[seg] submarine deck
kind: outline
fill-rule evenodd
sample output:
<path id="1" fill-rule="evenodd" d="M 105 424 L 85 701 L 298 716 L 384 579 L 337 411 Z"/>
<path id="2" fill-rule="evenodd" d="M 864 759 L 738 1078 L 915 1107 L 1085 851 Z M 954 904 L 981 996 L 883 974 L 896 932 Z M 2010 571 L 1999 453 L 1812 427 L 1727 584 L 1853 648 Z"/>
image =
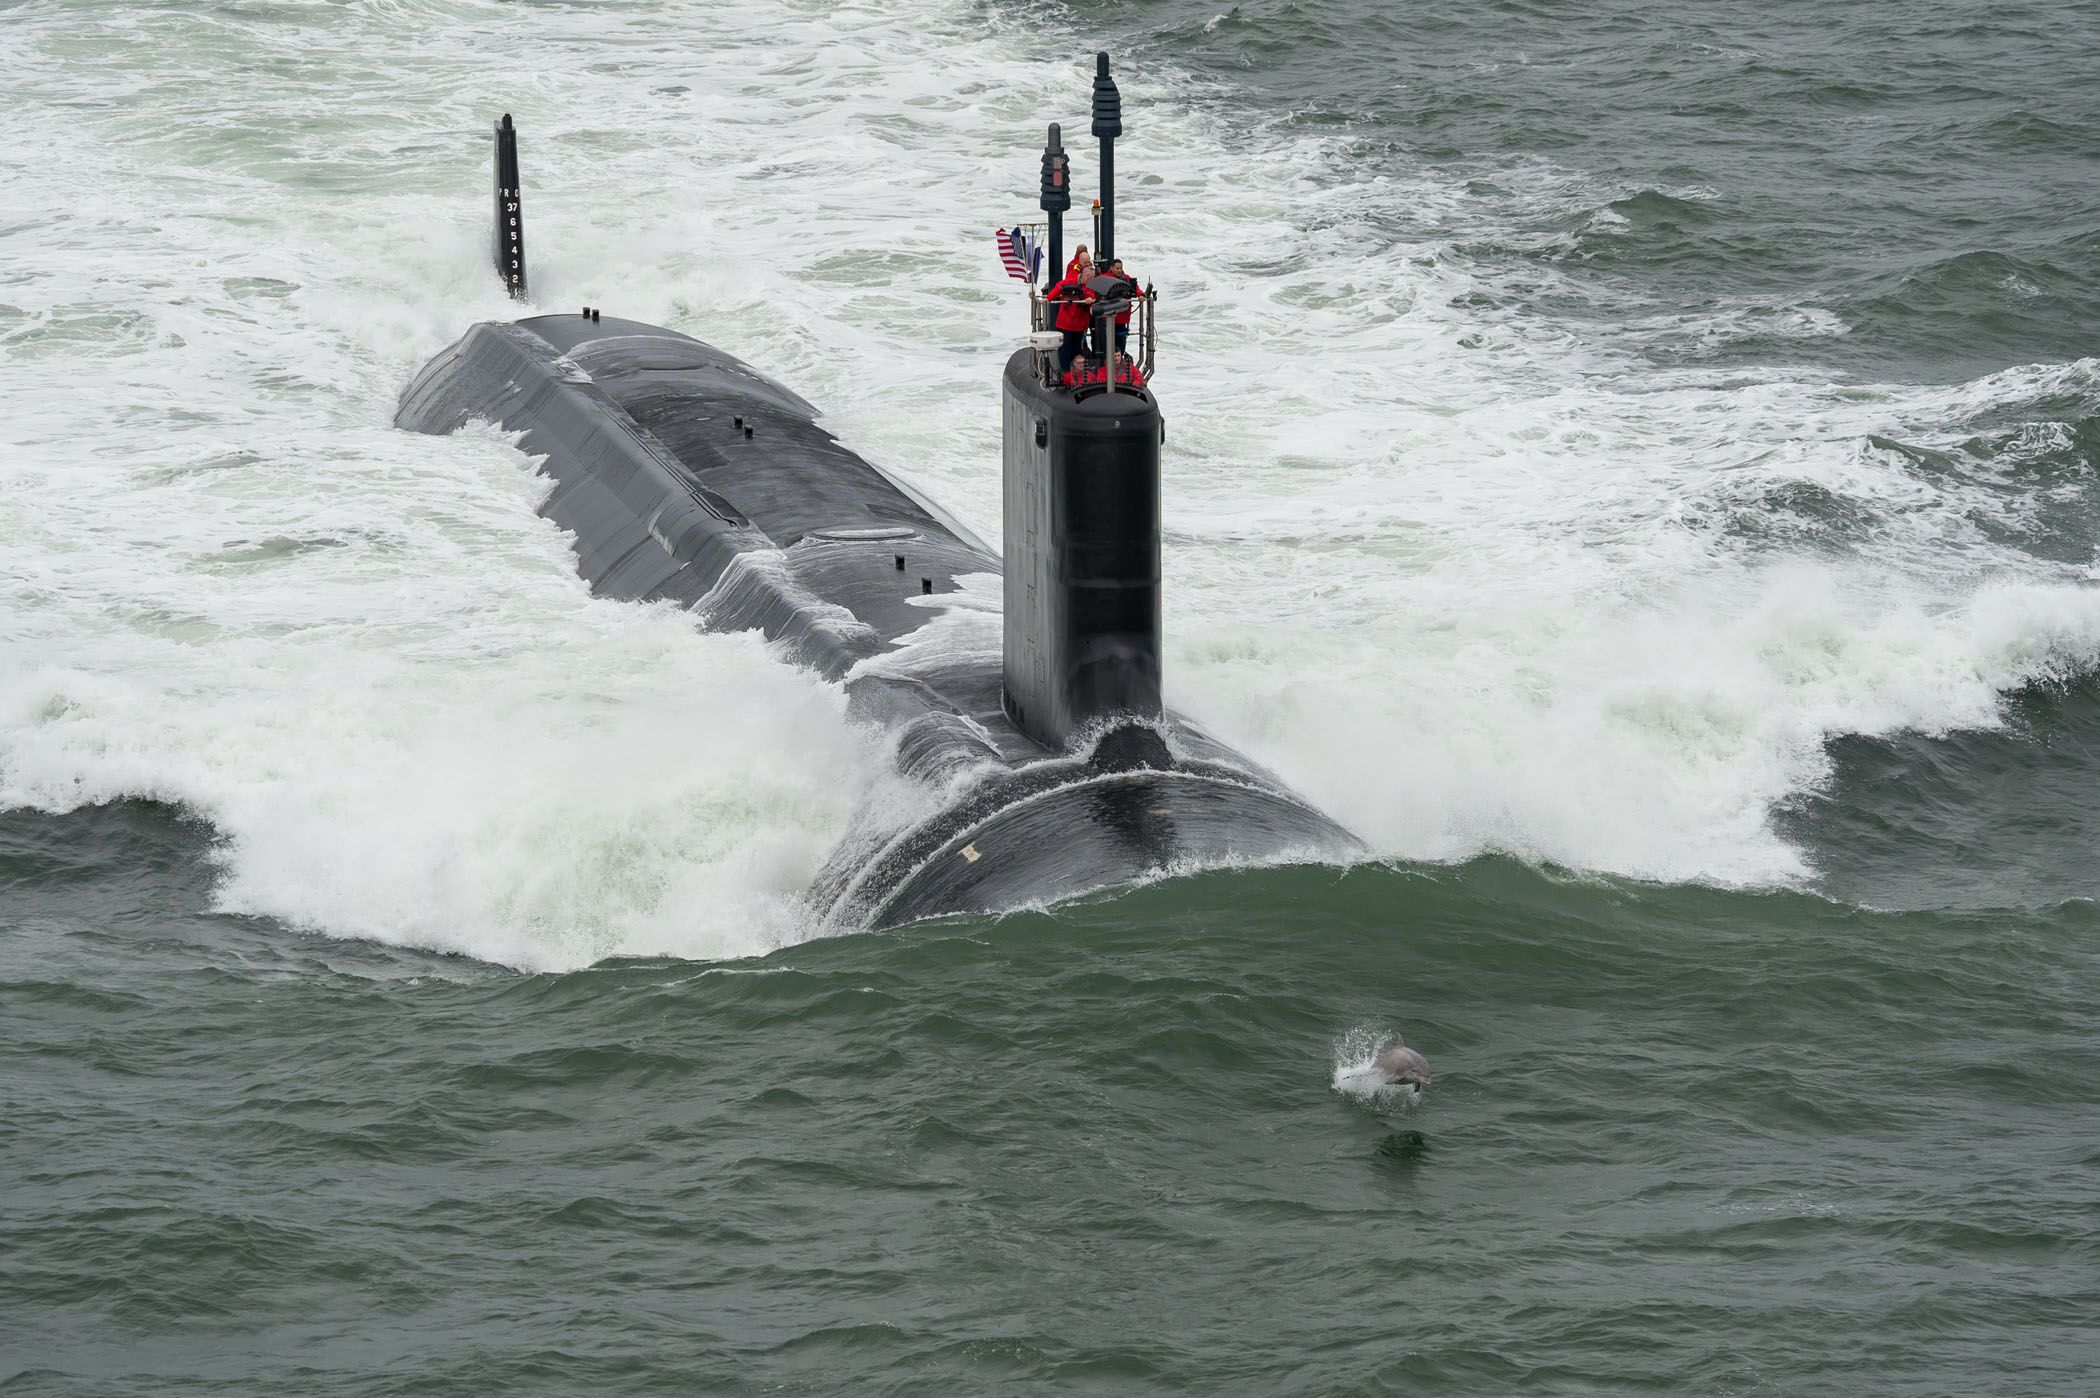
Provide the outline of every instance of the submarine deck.
<path id="1" fill-rule="evenodd" d="M 705 487 L 724 498 L 777 548 L 788 549 L 809 535 L 850 529 L 902 528 L 917 532 L 933 529 L 976 545 L 996 568 L 996 557 L 949 516 L 916 497 L 816 424 L 817 410 L 798 395 L 700 340 L 641 322 L 553 314 L 517 322 L 579 368 Z M 782 489 L 780 473 L 785 465 L 794 472 L 793 489 Z"/>

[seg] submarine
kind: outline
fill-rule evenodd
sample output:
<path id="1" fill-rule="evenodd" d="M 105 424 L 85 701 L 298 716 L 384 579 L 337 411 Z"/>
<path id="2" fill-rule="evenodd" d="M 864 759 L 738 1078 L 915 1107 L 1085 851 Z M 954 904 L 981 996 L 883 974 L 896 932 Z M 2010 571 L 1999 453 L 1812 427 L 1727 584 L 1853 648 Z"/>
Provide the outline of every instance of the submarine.
<path id="1" fill-rule="evenodd" d="M 1361 843 L 1275 776 L 1164 705 L 1161 653 L 1161 409 L 1153 388 L 1156 292 L 1120 282 L 1081 302 L 1048 302 L 1029 275 L 1029 329 L 1001 373 L 1003 556 L 933 502 L 838 442 L 812 404 L 737 358 L 676 330 L 615 316 L 598 307 L 475 325 L 416 374 L 399 399 L 397 427 L 441 435 L 478 420 L 512 433 L 553 485 L 539 511 L 572 535 L 577 569 L 597 595 L 686 606 L 712 631 L 760 630 L 780 657 L 843 687 L 850 720 L 878 728 L 915 801 L 868 802 L 803 895 L 813 924 L 824 929 L 886 928 L 944 914 L 995 914 L 1168 874 L 1233 863 L 1342 862 L 1362 854 Z M 494 134 L 494 267 L 515 300 L 529 296 L 516 126 L 506 113 Z M 1121 99 L 1105 54 L 1096 54 L 1091 130 L 1101 143 L 1095 242 L 1104 268 L 1114 248 L 1114 142 L 1122 133 Z M 1052 276 L 1062 265 L 1063 215 L 1071 208 L 1071 160 L 1053 123 L 1041 158 L 1040 203 Z M 1059 314 L 1087 316 L 1094 350 L 1063 366 Z"/>

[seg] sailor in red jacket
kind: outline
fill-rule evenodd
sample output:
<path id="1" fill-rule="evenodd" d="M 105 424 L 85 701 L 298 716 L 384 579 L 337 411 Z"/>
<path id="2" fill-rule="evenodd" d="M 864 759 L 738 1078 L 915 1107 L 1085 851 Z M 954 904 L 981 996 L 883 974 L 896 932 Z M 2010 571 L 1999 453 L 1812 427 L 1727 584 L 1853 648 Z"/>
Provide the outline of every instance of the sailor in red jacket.
<path id="1" fill-rule="evenodd" d="M 1045 301 L 1056 307 L 1054 325 L 1062 335 L 1058 356 L 1058 375 L 1061 382 L 1073 361 L 1081 352 L 1092 319 L 1086 305 L 1097 298 L 1084 284 L 1094 274 L 1091 262 L 1076 262 L 1066 277 L 1045 293 Z"/>
<path id="2" fill-rule="evenodd" d="M 1135 300 L 1140 294 L 1140 288 L 1134 277 L 1125 272 L 1122 258 L 1118 257 L 1112 260 L 1101 270 L 1126 284 L 1127 290 L 1122 294 L 1131 300 L 1123 310 L 1114 315 L 1113 347 L 1119 354 L 1124 352 Z"/>

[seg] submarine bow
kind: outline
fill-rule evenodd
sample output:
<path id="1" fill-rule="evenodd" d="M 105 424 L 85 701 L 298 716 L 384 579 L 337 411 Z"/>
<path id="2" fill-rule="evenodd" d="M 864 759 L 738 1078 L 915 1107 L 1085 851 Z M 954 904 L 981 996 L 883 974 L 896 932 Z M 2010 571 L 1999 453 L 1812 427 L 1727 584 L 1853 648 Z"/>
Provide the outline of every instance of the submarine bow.
<path id="1" fill-rule="evenodd" d="M 787 658 L 843 686 L 850 716 L 890 733 L 895 765 L 927 795 L 908 816 L 872 806 L 857 819 L 806 895 L 820 922 L 834 926 L 889 926 L 939 914 L 1007 911 L 1175 870 L 1232 862 L 1343 859 L 1360 850 L 1354 838 L 1262 769 L 1162 705 L 1160 671 L 1159 406 L 1134 373 L 1119 383 L 1113 355 L 1097 383 L 1061 381 L 1041 345 L 1015 353 L 1003 373 L 1005 559 L 932 503 L 837 442 L 804 399 L 730 355 L 680 332 L 591 310 L 476 325 L 417 374 L 400 400 L 398 427 L 443 434 L 480 419 L 512 432 L 554 483 L 539 512 L 572 533 L 579 572 L 601 596 L 674 602 L 694 610 L 710 630 L 760 630 Z M 984 628 L 995 592 L 1003 597 L 1000 652 L 944 642 L 952 609 Z M 515 165 L 499 179 L 499 217 L 517 217 Z M 523 267 L 500 266 L 508 285 L 522 285 Z"/>

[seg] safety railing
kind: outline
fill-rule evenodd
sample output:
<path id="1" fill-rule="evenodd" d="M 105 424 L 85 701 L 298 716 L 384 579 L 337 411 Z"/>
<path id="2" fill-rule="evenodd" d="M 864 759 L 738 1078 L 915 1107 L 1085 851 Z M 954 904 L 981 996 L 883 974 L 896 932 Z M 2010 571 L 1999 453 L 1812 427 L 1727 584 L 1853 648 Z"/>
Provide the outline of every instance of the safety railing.
<path id="1" fill-rule="evenodd" d="M 1156 359 L 1156 288 L 1136 289 L 1132 295 L 1084 301 L 1090 324 L 1080 353 L 1071 360 L 1071 373 L 1059 373 L 1063 337 L 1054 322 L 1065 303 L 1046 301 L 1034 286 L 1029 291 L 1034 366 L 1037 379 L 1047 388 L 1098 386 L 1110 392 L 1145 387 L 1153 377 Z M 1115 318 L 1126 310 L 1131 314 L 1127 326 L 1117 327 Z M 1115 342 L 1118 327 L 1126 331 L 1121 347 Z"/>

